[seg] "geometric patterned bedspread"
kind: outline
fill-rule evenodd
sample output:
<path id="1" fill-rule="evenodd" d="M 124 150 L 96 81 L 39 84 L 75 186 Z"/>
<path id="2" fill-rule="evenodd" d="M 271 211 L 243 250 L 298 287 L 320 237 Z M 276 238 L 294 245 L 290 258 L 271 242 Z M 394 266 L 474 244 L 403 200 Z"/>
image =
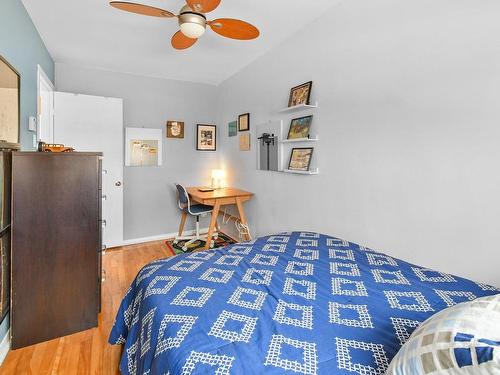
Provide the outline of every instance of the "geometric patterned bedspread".
<path id="1" fill-rule="evenodd" d="M 150 263 L 140 271 L 123 300 L 109 339 L 111 344 L 125 344 L 120 367 L 123 374 L 157 375 L 200 374 L 350 374 L 375 375 L 384 374 L 390 361 L 418 324 L 440 310 L 457 303 L 500 292 L 497 288 L 450 275 L 422 268 L 341 239 L 310 232 L 291 232 L 259 238 L 254 241 L 198 253 L 184 254 Z"/>

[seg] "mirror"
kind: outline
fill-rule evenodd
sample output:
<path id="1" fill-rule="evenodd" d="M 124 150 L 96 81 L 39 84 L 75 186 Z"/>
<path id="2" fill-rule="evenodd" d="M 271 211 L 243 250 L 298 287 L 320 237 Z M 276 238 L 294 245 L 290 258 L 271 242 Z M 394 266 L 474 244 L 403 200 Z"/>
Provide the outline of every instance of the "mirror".
<path id="1" fill-rule="evenodd" d="M 20 77 L 16 70 L 4 59 L 0 55 L 0 141 L 3 141 L 11 143 L 19 143 L 20 110 Z"/>

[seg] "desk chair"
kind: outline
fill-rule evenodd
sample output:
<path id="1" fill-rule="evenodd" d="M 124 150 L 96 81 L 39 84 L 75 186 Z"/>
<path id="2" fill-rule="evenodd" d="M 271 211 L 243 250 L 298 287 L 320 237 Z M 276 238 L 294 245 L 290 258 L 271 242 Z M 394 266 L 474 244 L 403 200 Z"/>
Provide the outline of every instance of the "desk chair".
<path id="1" fill-rule="evenodd" d="M 189 240 L 182 248 L 183 251 L 187 251 L 187 246 L 198 240 L 207 241 L 207 233 L 201 234 L 200 235 L 199 220 L 201 216 L 205 216 L 212 213 L 214 207 L 201 204 L 192 205 L 185 187 L 179 184 L 175 183 L 178 195 L 178 204 L 179 208 L 182 212 L 181 222 L 180 224 L 178 236 L 174 239 L 173 243 L 175 244 L 182 240 Z M 188 214 L 196 217 L 196 230 L 195 235 L 189 236 L 182 236 L 185 222 Z M 218 232 L 217 231 L 212 235 L 215 240 L 218 236 Z M 210 248 L 214 248 L 214 241 L 212 240 L 210 244 Z"/>

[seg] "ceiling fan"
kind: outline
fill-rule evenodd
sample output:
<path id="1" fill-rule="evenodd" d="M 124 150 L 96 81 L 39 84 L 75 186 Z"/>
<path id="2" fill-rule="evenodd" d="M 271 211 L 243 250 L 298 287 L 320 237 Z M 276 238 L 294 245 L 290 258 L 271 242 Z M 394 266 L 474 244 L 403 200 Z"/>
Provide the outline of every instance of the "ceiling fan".
<path id="1" fill-rule="evenodd" d="M 211 21 L 207 19 L 205 14 L 214 10 L 219 6 L 221 0 L 186 0 L 187 4 L 182 7 L 178 15 L 166 10 L 146 5 L 129 2 L 119 1 L 111 1 L 110 5 L 118 9 L 134 13 L 150 16 L 166 18 L 177 18 L 181 30 L 174 34 L 171 40 L 172 46 L 179 50 L 187 49 L 196 43 L 198 39 L 205 33 L 207 25 L 215 32 L 220 35 L 229 38 L 241 40 L 250 40 L 259 37 L 259 30 L 254 26 L 242 20 L 227 18 L 221 18 Z"/>

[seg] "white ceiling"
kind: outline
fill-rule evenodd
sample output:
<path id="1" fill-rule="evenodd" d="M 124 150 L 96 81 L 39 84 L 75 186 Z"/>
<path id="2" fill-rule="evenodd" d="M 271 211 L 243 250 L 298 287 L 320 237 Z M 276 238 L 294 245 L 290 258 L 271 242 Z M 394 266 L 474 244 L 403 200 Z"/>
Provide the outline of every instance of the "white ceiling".
<path id="1" fill-rule="evenodd" d="M 170 38 L 178 29 L 176 19 L 162 19 L 123 12 L 109 6 L 107 0 L 22 0 L 51 55 L 56 62 L 128 73 L 188 81 L 218 84 L 231 76 L 273 47 L 289 37 L 320 16 L 329 8 L 339 1 L 331 0 L 222 0 L 221 5 L 213 12 L 208 14 L 209 19 L 225 17 L 242 19 L 256 25 L 261 31 L 261 37 L 252 41 L 236 41 L 222 37 L 209 30 L 193 48 L 183 51 L 174 50 L 170 44 Z M 166 9 L 177 13 L 185 3 L 181 0 L 131 0 Z"/>

